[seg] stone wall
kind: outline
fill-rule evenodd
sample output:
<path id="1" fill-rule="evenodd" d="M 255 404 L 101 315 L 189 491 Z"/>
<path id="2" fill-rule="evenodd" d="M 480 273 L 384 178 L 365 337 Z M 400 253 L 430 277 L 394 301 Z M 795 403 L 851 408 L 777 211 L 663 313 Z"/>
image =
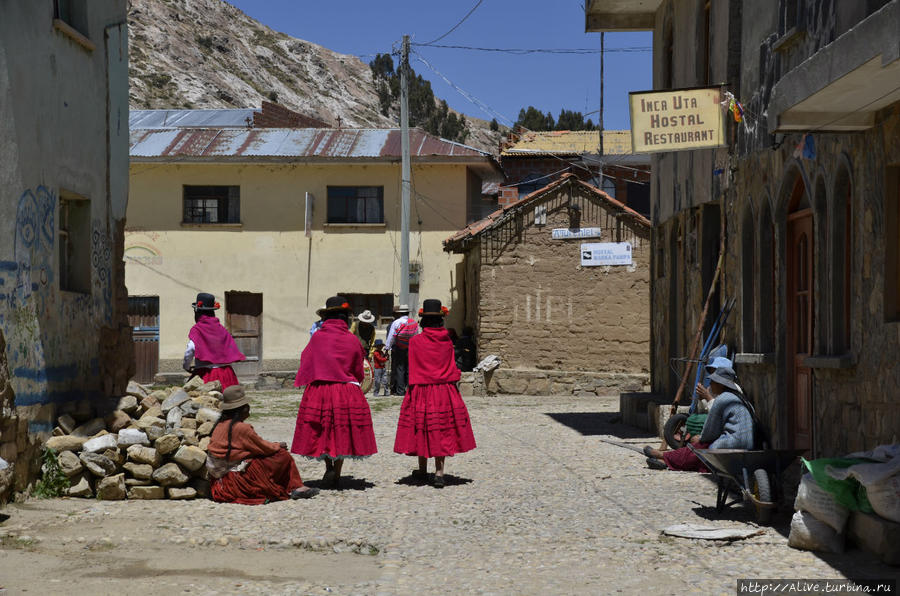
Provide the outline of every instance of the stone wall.
<path id="1" fill-rule="evenodd" d="M 647 230 L 640 225 L 623 223 L 576 185 L 573 201 L 583 203 L 581 227 L 602 227 L 602 237 L 583 240 L 552 240 L 551 229 L 568 228 L 570 223 L 565 201 L 558 201 L 566 186 L 547 197 L 547 225 L 524 224 L 516 236 L 496 241 L 488 234 L 482 234 L 480 251 L 470 251 L 468 258 L 481 256 L 477 279 L 466 282 L 477 290 L 476 319 L 479 357 L 495 354 L 501 357 L 503 368 L 554 370 L 646 373 L 649 369 L 649 282 L 650 246 Z M 633 264 L 628 266 L 584 267 L 580 265 L 581 242 L 631 242 L 633 246 Z"/>

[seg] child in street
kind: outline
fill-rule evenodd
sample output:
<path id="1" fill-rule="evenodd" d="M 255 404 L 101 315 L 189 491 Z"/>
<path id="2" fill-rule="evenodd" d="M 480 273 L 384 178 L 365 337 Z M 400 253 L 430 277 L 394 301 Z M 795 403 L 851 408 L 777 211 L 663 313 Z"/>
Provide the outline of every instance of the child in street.
<path id="1" fill-rule="evenodd" d="M 183 367 L 187 372 L 200 376 L 205 383 L 219 380 L 223 390 L 239 383 L 231 364 L 246 360 L 245 356 L 237 347 L 235 340 L 215 315 L 215 310 L 220 309 L 220 304 L 216 302 L 213 295 L 208 293 L 199 293 L 193 306 L 195 323 L 189 331 L 189 338 L 184 355 Z"/>
<path id="2" fill-rule="evenodd" d="M 373 396 L 378 396 L 379 389 L 383 387 L 383 396 L 389 396 L 389 383 L 385 376 L 388 355 L 384 350 L 384 342 L 380 339 L 376 339 L 374 345 L 372 356 L 372 363 L 374 371 L 374 381 Z"/>
<path id="3" fill-rule="evenodd" d="M 394 452 L 418 457 L 418 469 L 412 472 L 413 478 L 424 481 L 427 477 L 427 459 L 434 456 L 436 469 L 433 486 L 442 489 L 445 485 L 444 472 L 445 457 L 472 450 L 476 447 L 468 413 L 456 384 L 461 374 L 455 362 L 453 346 L 443 320 L 449 311 L 436 299 L 426 299 L 420 312 L 422 333 L 411 338 L 409 345 L 409 386 L 401 406 L 394 448 Z"/>

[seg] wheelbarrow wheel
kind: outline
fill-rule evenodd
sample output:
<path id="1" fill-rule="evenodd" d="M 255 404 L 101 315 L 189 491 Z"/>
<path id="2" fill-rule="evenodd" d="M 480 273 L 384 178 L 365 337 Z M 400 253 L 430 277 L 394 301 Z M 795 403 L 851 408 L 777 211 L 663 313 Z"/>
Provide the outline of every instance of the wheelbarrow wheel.
<path id="1" fill-rule="evenodd" d="M 664 438 L 667 444 L 673 449 L 684 447 L 686 443 L 684 439 L 686 432 L 686 422 L 688 418 L 687 414 L 680 413 L 676 413 L 668 419 L 664 427 Z"/>
<path id="2" fill-rule="evenodd" d="M 769 474 L 765 469 L 756 469 L 753 474 L 753 481 L 752 492 L 754 497 L 760 502 L 769 503 L 773 503 L 773 496 Z M 757 522 L 761 524 L 767 524 L 771 521 L 772 509 L 768 507 L 764 507 L 756 506 L 756 514 Z"/>

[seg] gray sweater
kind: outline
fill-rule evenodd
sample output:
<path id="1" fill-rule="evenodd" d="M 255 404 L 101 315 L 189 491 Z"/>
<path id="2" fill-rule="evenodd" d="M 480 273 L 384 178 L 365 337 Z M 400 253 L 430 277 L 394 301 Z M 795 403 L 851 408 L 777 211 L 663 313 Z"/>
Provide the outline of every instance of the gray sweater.
<path id="1" fill-rule="evenodd" d="M 700 443 L 710 443 L 710 449 L 753 449 L 753 423 L 751 413 L 738 396 L 730 392 L 723 392 L 714 399 L 700 437 Z"/>

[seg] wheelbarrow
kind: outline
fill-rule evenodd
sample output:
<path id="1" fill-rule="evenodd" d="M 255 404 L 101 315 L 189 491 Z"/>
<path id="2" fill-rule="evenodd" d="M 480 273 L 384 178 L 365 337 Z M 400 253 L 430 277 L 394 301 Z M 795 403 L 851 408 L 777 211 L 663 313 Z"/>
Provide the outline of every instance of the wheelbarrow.
<path id="1" fill-rule="evenodd" d="M 740 502 L 753 504 L 757 523 L 765 525 L 769 524 L 782 492 L 781 478 L 782 472 L 804 453 L 804 450 L 784 450 L 778 449 L 756 450 L 722 449 L 697 449 L 692 445 L 688 446 L 712 474 L 717 484 L 717 493 L 716 512 L 720 513 L 727 507 Z M 731 492 L 739 492 L 741 497 L 735 498 Z"/>

